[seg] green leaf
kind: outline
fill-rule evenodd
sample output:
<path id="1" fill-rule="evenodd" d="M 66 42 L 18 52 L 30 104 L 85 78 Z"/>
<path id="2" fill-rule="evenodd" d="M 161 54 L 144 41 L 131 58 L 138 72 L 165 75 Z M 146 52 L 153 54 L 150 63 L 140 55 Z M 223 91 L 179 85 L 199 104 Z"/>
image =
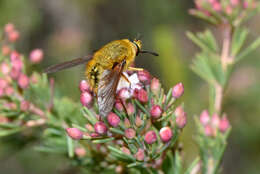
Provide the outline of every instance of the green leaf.
<path id="1" fill-rule="evenodd" d="M 241 60 L 247 56 L 249 54 L 260 46 L 260 37 L 258 38 L 249 46 L 236 57 L 236 62 L 237 62 Z"/>
<path id="2" fill-rule="evenodd" d="M 162 167 L 163 172 L 166 174 L 175 174 L 174 171 L 175 173 L 174 169 L 175 165 L 174 167 L 174 158 L 171 152 L 169 151 L 168 150 L 166 158 L 163 162 Z"/>
<path id="3" fill-rule="evenodd" d="M 215 25 L 218 24 L 218 21 L 214 18 L 210 16 L 207 15 L 201 11 L 193 9 L 190 11 L 191 14 L 195 16 L 208 22 Z"/>
<path id="4" fill-rule="evenodd" d="M 112 138 L 108 138 L 95 140 L 91 141 L 95 144 L 106 143 L 111 141 L 114 140 L 114 137 L 110 137 Z"/>
<path id="5" fill-rule="evenodd" d="M 249 32 L 248 31 L 247 29 L 237 28 L 236 27 L 232 40 L 232 42 L 231 55 L 235 57 L 238 54 L 242 47 L 247 37 Z"/>
<path id="6" fill-rule="evenodd" d="M 120 150 L 111 146 L 108 146 L 108 149 L 112 152 L 110 153 L 118 159 L 126 160 L 129 161 L 135 161 L 135 158 L 133 156 L 126 154 Z"/>
<path id="7" fill-rule="evenodd" d="M 67 137 L 67 142 L 68 154 L 70 158 L 73 158 L 74 156 L 74 144 L 72 139 L 68 136 Z"/>
<path id="8" fill-rule="evenodd" d="M 191 174 L 192 170 L 196 167 L 197 167 L 198 164 L 200 159 L 199 158 L 198 156 L 190 165 L 187 170 L 186 170 L 184 174 Z"/>
<path id="9" fill-rule="evenodd" d="M 23 130 L 25 128 L 20 127 L 19 128 L 15 128 L 8 130 L 0 130 L 0 137 L 8 136 L 19 132 Z"/>

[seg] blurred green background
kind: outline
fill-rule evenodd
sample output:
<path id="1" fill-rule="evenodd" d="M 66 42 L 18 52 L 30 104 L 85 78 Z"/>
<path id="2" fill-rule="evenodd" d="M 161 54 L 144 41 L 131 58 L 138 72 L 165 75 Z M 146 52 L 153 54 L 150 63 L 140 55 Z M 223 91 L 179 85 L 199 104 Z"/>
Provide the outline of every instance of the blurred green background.
<path id="1" fill-rule="evenodd" d="M 166 90 L 178 82 L 183 82 L 185 89 L 185 94 L 182 99 L 189 116 L 188 125 L 184 130 L 182 140 L 184 151 L 183 155 L 186 163 L 195 158 L 198 151 L 194 141 L 195 129 L 193 117 L 200 114 L 202 110 L 208 107 L 208 86 L 189 69 L 194 54 L 199 50 L 185 36 L 185 31 L 201 31 L 210 26 L 188 14 L 188 9 L 193 7 L 193 0 L 112 0 L 23 0 L 0 0 L 0 24 L 2 28 L 8 21 L 14 23 L 21 33 L 21 38 L 17 45 L 17 49 L 26 55 L 34 48 L 43 48 L 45 55 L 43 63 L 36 67 L 40 71 L 49 65 L 73 58 L 89 54 L 103 45 L 112 40 L 126 38 L 132 39 L 141 33 L 144 48 L 158 52 L 161 56 L 157 57 L 146 55 L 139 56 L 136 60 L 137 67 L 144 67 L 154 76 L 160 79 Z M 238 64 L 233 74 L 224 99 L 224 108 L 233 127 L 228 146 L 223 163 L 223 173 L 235 174 L 242 173 L 260 173 L 260 94 L 259 90 L 260 80 L 256 77 L 260 77 L 260 50 L 257 51 L 246 59 Z M 70 166 L 68 160 L 64 157 L 39 153 L 32 150 L 35 143 L 33 139 L 19 141 L 19 144 L 13 142 L 15 137 L 1 139 L 0 146 L 0 173 L 16 174 L 77 173 L 77 169 Z M 67 95 L 75 100 L 79 100 L 78 82 L 84 78 L 84 66 L 64 71 L 52 75 L 61 89 L 61 95 Z M 251 30 L 251 39 L 258 35 L 260 30 L 259 15 L 253 18 L 247 25 Z M 213 29 L 218 36 L 217 31 Z"/>

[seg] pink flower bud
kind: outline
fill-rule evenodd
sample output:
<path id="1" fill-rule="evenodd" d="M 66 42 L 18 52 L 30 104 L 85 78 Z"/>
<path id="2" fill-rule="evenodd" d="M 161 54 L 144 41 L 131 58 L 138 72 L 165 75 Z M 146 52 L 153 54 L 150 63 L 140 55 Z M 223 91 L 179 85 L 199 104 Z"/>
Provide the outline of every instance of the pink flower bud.
<path id="1" fill-rule="evenodd" d="M 10 71 L 10 67 L 7 63 L 3 62 L 5 63 L 2 63 L 0 69 L 1 67 L 1 71 L 4 75 L 8 75 Z"/>
<path id="2" fill-rule="evenodd" d="M 21 72 L 19 72 L 21 71 L 14 68 L 12 68 L 10 74 L 11 78 L 15 80 L 19 78 L 17 77 L 19 77 Z"/>
<path id="3" fill-rule="evenodd" d="M 86 151 L 85 148 L 81 147 L 77 147 L 75 150 L 75 154 L 79 157 L 84 157 L 86 155 Z"/>
<path id="4" fill-rule="evenodd" d="M 148 96 L 147 92 L 143 89 L 140 89 L 139 91 L 138 89 L 137 98 L 140 102 L 144 103 L 148 102 Z"/>
<path id="5" fill-rule="evenodd" d="M 2 54 L 5 56 L 10 54 L 11 50 L 9 46 L 5 45 L 3 45 L 2 48 Z"/>
<path id="6" fill-rule="evenodd" d="M 21 70 L 23 66 L 23 63 L 20 57 L 18 57 L 16 58 L 12 60 L 11 59 L 12 68 L 15 68 L 17 70 Z"/>
<path id="7" fill-rule="evenodd" d="M 10 42 L 15 42 L 19 39 L 20 35 L 18 31 L 14 30 L 12 32 L 11 30 L 8 34 L 8 38 Z"/>
<path id="8" fill-rule="evenodd" d="M 129 128 L 131 126 L 130 122 L 126 117 L 124 120 L 124 124 L 126 128 Z"/>
<path id="9" fill-rule="evenodd" d="M 214 11 L 215 10 L 217 12 L 221 11 L 222 8 L 220 3 L 218 1 L 214 1 L 216 2 L 212 3 L 212 7 Z"/>
<path id="10" fill-rule="evenodd" d="M 30 107 L 30 103 L 27 101 L 23 100 L 22 102 L 21 100 L 20 106 L 20 110 L 23 111 L 28 111 Z"/>
<path id="11" fill-rule="evenodd" d="M 124 108 L 122 104 L 119 100 L 116 100 L 115 104 L 115 108 L 119 111 L 123 111 L 124 109 Z"/>
<path id="12" fill-rule="evenodd" d="M 73 139 L 76 140 L 78 140 L 82 139 L 83 135 L 83 133 L 77 128 L 67 128 L 66 130 L 68 135 Z"/>
<path id="13" fill-rule="evenodd" d="M 224 133 L 230 128 L 230 125 L 228 120 L 226 116 L 223 116 L 221 120 L 220 121 L 219 126 L 219 130 Z"/>
<path id="14" fill-rule="evenodd" d="M 161 128 L 159 133 L 160 135 L 160 137 L 163 142 L 167 142 L 170 141 L 173 135 L 172 131 L 170 127 L 164 127 L 162 128 Z"/>
<path id="15" fill-rule="evenodd" d="M 30 61 L 33 63 L 40 63 L 42 61 L 44 53 L 43 53 L 42 49 L 35 49 L 33 50 L 32 50 L 29 57 L 30 57 Z"/>
<path id="16" fill-rule="evenodd" d="M 213 114 L 211 120 L 211 125 L 215 128 L 219 127 L 220 119 L 218 115 L 219 114 Z"/>
<path id="17" fill-rule="evenodd" d="M 233 11 L 233 8 L 231 6 L 227 6 L 225 9 L 225 12 L 229 15 L 231 15 Z"/>
<path id="18" fill-rule="evenodd" d="M 154 144 L 152 143 L 156 142 L 157 138 L 156 133 L 153 131 L 148 131 L 145 135 L 144 139 L 147 144 Z"/>
<path id="19" fill-rule="evenodd" d="M 136 132 L 133 128 L 129 128 L 125 130 L 125 137 L 129 139 L 131 139 L 135 137 L 136 136 Z"/>
<path id="20" fill-rule="evenodd" d="M 135 113 L 135 109 L 133 104 L 132 103 L 128 103 L 126 108 L 128 115 L 131 115 Z"/>
<path id="21" fill-rule="evenodd" d="M 99 137 L 99 134 L 95 132 L 94 132 L 89 135 L 93 138 Z"/>
<path id="22" fill-rule="evenodd" d="M 127 99 L 128 99 L 132 96 L 131 95 L 130 91 L 126 88 L 123 88 L 119 90 L 117 94 L 118 97 L 124 101 Z"/>
<path id="23" fill-rule="evenodd" d="M 3 89 L 7 87 L 8 85 L 8 83 L 5 79 L 1 78 L 0 79 L 0 89 Z"/>
<path id="24" fill-rule="evenodd" d="M 90 86 L 88 82 L 86 80 L 82 80 L 79 85 L 79 88 L 81 92 L 85 92 L 90 90 Z"/>
<path id="25" fill-rule="evenodd" d="M 18 78 L 18 84 L 22 89 L 26 89 L 29 85 L 29 78 L 24 74 L 20 74 Z"/>
<path id="26" fill-rule="evenodd" d="M 130 150 L 126 147 L 123 146 L 121 149 L 122 151 L 123 152 L 128 155 L 132 155 L 131 154 Z"/>
<path id="27" fill-rule="evenodd" d="M 14 93 L 14 89 L 10 86 L 7 86 L 4 91 L 4 93 L 8 96 L 12 95 Z"/>
<path id="28" fill-rule="evenodd" d="M 136 154 L 134 155 L 137 160 L 139 161 L 143 161 L 145 157 L 145 154 L 143 149 L 139 148 Z"/>
<path id="29" fill-rule="evenodd" d="M 243 6 L 246 10 L 249 6 L 249 3 L 246 1 L 243 2 Z"/>
<path id="30" fill-rule="evenodd" d="M 135 121 L 136 126 L 139 127 L 143 125 L 143 120 L 140 118 L 141 117 L 137 115 Z"/>
<path id="31" fill-rule="evenodd" d="M 111 112 L 110 112 L 107 117 L 108 122 L 111 126 L 116 127 L 119 125 L 120 121 L 119 115 L 118 117 L 115 113 Z"/>
<path id="32" fill-rule="evenodd" d="M 85 127 L 88 131 L 93 132 L 94 131 L 94 127 L 90 124 L 86 124 Z"/>
<path id="33" fill-rule="evenodd" d="M 15 29 L 14 24 L 10 23 L 9 23 L 5 25 L 4 29 L 6 33 L 10 33 L 11 32 Z"/>
<path id="34" fill-rule="evenodd" d="M 151 78 L 150 73 L 148 71 L 144 70 L 142 71 L 138 71 L 138 74 L 137 72 L 139 80 L 145 84 L 150 84 Z"/>
<path id="35" fill-rule="evenodd" d="M 185 113 L 183 107 L 182 106 L 178 106 L 175 110 L 174 114 L 177 116 L 175 117 L 177 117 L 184 114 Z"/>
<path id="36" fill-rule="evenodd" d="M 239 5 L 240 1 L 241 0 L 230 0 L 231 5 L 235 6 L 238 5 Z"/>
<path id="37" fill-rule="evenodd" d="M 151 117 L 155 119 L 159 119 L 157 118 L 161 117 L 162 113 L 163 112 L 161 107 L 158 105 L 153 105 L 151 108 L 150 113 Z"/>
<path id="38" fill-rule="evenodd" d="M 172 95 L 174 98 L 178 98 L 182 96 L 184 92 L 184 87 L 182 83 L 179 83 L 175 85 L 172 90 Z"/>
<path id="39" fill-rule="evenodd" d="M 209 124 L 204 127 L 204 132 L 206 136 L 213 136 L 214 135 L 214 131 L 212 127 L 211 128 L 211 124 L 210 126 Z"/>
<path id="40" fill-rule="evenodd" d="M 176 123 L 179 128 L 181 128 L 185 127 L 185 126 L 187 122 L 187 118 L 186 113 L 185 114 L 176 118 Z"/>
<path id="41" fill-rule="evenodd" d="M 210 122 L 210 118 L 209 114 L 207 110 L 206 110 L 202 111 L 202 112 L 200 116 L 200 123 L 205 126 L 206 125 Z"/>
<path id="42" fill-rule="evenodd" d="M 82 93 L 81 93 L 80 97 L 80 101 L 83 106 L 89 107 L 92 101 L 92 95 L 88 92 L 84 92 Z"/>
<path id="43" fill-rule="evenodd" d="M 104 124 L 106 123 L 104 123 L 100 121 L 101 122 L 97 122 L 94 126 L 95 132 L 101 135 L 103 135 L 107 133 L 107 126 Z"/>
<path id="44" fill-rule="evenodd" d="M 150 85 L 151 90 L 154 94 L 158 95 L 159 91 L 160 91 L 160 87 L 161 85 L 158 79 L 157 78 L 153 78 L 151 81 L 151 87 Z"/>
<path id="45" fill-rule="evenodd" d="M 12 51 L 10 57 L 11 61 L 13 61 L 17 59 L 20 59 L 20 54 L 16 51 Z"/>

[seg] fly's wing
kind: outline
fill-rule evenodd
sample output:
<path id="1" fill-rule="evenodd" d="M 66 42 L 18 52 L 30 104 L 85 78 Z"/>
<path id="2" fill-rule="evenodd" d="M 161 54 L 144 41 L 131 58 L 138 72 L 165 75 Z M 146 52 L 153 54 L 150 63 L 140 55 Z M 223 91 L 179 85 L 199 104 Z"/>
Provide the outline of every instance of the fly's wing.
<path id="1" fill-rule="evenodd" d="M 44 70 L 44 73 L 52 73 L 66 69 L 82 64 L 83 64 L 89 61 L 92 57 L 92 55 L 90 55 L 82 58 L 78 58 L 68 61 L 64 62 L 60 64 L 54 65 L 49 67 Z"/>
<path id="2" fill-rule="evenodd" d="M 123 69 L 124 69 L 125 61 L 124 61 L 119 64 L 118 64 L 111 70 L 104 70 L 104 72 L 102 73 L 100 81 L 98 85 L 97 100 L 98 98 L 99 113 L 102 117 L 106 117 L 107 115 L 113 108 L 115 100 L 115 96 L 118 83 L 120 79 Z"/>

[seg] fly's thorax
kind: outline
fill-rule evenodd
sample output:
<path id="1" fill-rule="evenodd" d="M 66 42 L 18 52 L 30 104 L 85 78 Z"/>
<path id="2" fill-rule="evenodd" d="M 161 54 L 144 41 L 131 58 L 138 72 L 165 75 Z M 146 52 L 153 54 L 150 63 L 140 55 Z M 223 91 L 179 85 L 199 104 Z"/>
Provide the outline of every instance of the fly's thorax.
<path id="1" fill-rule="evenodd" d="M 137 48 L 135 44 L 129 40 L 127 39 L 124 39 L 120 40 L 116 40 L 109 43 L 104 46 L 96 52 L 95 53 L 93 57 L 93 59 L 100 63 L 101 66 L 105 69 L 111 69 L 113 68 L 115 64 L 122 62 L 124 60 L 126 60 L 126 66 L 124 67 L 128 67 L 134 60 L 137 52 Z"/>
<path id="2" fill-rule="evenodd" d="M 90 60 L 86 66 L 86 77 L 92 89 L 96 94 L 98 86 L 101 76 L 101 73 L 102 75 L 104 69 L 103 69 L 101 65 L 93 59 L 91 61 Z"/>

